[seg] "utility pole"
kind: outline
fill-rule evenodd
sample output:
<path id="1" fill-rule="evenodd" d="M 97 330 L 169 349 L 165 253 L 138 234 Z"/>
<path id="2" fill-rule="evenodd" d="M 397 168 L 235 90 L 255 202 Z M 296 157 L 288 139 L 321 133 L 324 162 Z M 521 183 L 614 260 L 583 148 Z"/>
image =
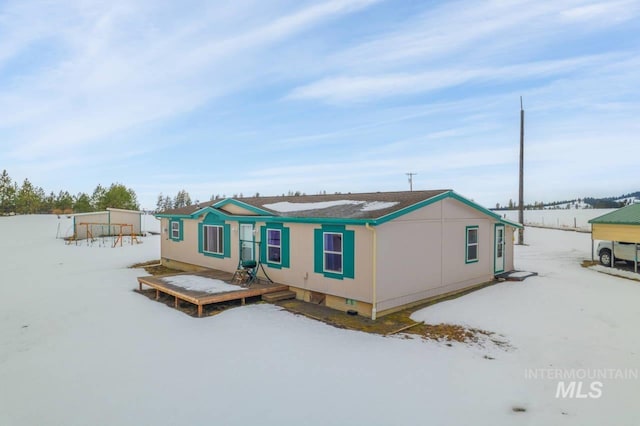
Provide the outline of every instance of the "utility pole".
<path id="1" fill-rule="evenodd" d="M 522 97 L 521 95 L 520 99 L 521 103 L 520 120 L 520 148 L 519 171 L 519 206 L 518 219 L 519 223 L 523 225 L 523 228 L 518 229 L 518 244 L 523 246 L 524 242 L 524 216 L 523 177 L 524 157 L 524 113 Z"/>
<path id="2" fill-rule="evenodd" d="M 413 172 L 409 172 L 405 174 L 410 177 L 408 179 L 408 180 L 410 187 L 410 191 L 414 190 L 413 189 L 412 183 L 414 174 L 415 175 L 417 175 L 417 173 Z"/>

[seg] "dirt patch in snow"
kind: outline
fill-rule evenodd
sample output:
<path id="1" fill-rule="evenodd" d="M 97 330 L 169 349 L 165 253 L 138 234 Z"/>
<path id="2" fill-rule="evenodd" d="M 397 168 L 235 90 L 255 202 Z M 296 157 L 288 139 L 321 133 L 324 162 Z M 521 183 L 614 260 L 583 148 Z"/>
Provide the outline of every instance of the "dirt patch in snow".
<path id="1" fill-rule="evenodd" d="M 398 335 L 406 338 L 419 337 L 429 340 L 434 340 L 447 343 L 456 342 L 483 346 L 488 342 L 506 349 L 510 347 L 507 341 L 501 336 L 489 331 L 452 324 L 425 324 L 414 321 L 409 317 L 416 311 L 435 302 L 431 302 L 387 315 L 374 321 L 367 317 L 359 315 L 352 315 L 324 306 L 298 300 L 284 300 L 276 304 L 293 313 L 317 320 L 338 328 L 360 331 L 387 336 Z"/>
<path id="2" fill-rule="evenodd" d="M 360 315 L 352 315 L 324 306 L 297 300 L 287 300 L 275 303 L 279 306 L 293 313 L 317 320 L 338 328 L 360 331 L 388 336 L 397 335 L 420 337 L 430 340 L 482 345 L 488 341 L 498 346 L 509 347 L 508 343 L 499 336 L 489 331 L 452 324 L 429 324 L 419 323 L 409 318 L 416 311 L 438 302 L 455 298 L 492 284 L 492 282 L 466 291 L 387 315 L 375 321 Z M 134 264 L 131 268 L 144 268 L 149 274 L 154 276 L 182 272 L 161 265 L 159 260 Z M 239 300 L 230 301 L 203 306 L 203 317 L 215 315 L 228 309 L 242 306 Z M 197 317 L 197 307 L 189 302 L 178 301 L 178 310 L 190 316 Z M 157 301 L 173 308 L 175 303 L 175 297 L 160 292 Z M 156 290 L 152 289 L 134 290 L 152 300 L 156 300 Z M 260 296 L 253 298 L 247 298 L 245 303 L 262 303 Z"/>
<path id="3" fill-rule="evenodd" d="M 152 260 L 152 261 L 137 263 L 130 266 L 130 268 L 144 268 L 146 272 L 153 276 L 163 275 L 168 274 L 173 274 L 183 272 L 182 271 L 167 267 L 161 264 L 160 260 Z"/>

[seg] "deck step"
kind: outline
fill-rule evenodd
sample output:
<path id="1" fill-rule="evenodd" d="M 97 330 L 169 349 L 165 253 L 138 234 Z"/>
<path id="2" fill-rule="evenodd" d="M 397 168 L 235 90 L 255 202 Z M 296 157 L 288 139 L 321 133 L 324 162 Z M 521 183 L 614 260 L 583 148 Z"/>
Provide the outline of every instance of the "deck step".
<path id="1" fill-rule="evenodd" d="M 284 291 L 280 291 L 271 293 L 263 294 L 262 296 L 262 300 L 272 303 L 273 302 L 290 299 L 294 299 L 296 297 L 296 293 L 293 291 L 286 290 Z"/>

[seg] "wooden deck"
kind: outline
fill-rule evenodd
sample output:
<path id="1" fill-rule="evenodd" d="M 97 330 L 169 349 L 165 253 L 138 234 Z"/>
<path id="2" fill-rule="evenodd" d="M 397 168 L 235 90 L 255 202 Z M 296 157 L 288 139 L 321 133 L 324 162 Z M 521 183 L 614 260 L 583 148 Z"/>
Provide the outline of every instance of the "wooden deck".
<path id="1" fill-rule="evenodd" d="M 164 282 L 162 278 L 183 275 L 191 275 L 220 280 L 230 284 L 233 277 L 232 273 L 216 270 L 208 270 L 199 272 L 188 272 L 155 276 L 146 276 L 138 278 L 139 288 L 142 292 L 143 285 L 156 289 L 156 301 L 159 297 L 160 293 L 168 294 L 175 298 L 175 303 L 174 305 L 177 309 L 179 300 L 186 301 L 196 305 L 198 309 L 198 317 L 202 317 L 203 306 L 231 300 L 240 300 L 244 304 L 246 298 L 251 297 L 260 296 L 264 294 L 282 291 L 290 289 L 287 285 L 272 283 L 253 283 L 245 288 L 237 284 L 238 290 L 218 293 L 210 293 L 202 291 L 196 291 L 190 290 Z"/>

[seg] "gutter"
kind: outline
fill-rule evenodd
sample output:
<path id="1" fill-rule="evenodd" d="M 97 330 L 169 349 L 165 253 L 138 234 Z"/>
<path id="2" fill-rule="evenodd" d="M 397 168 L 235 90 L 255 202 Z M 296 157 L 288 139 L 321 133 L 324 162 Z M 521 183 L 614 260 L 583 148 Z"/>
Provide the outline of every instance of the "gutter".
<path id="1" fill-rule="evenodd" d="M 376 229 L 374 228 L 367 222 L 365 225 L 366 229 L 373 233 L 373 248 L 372 275 L 373 273 L 372 282 L 372 308 L 371 319 L 376 321 L 377 310 L 376 305 L 377 307 L 377 236 Z"/>

